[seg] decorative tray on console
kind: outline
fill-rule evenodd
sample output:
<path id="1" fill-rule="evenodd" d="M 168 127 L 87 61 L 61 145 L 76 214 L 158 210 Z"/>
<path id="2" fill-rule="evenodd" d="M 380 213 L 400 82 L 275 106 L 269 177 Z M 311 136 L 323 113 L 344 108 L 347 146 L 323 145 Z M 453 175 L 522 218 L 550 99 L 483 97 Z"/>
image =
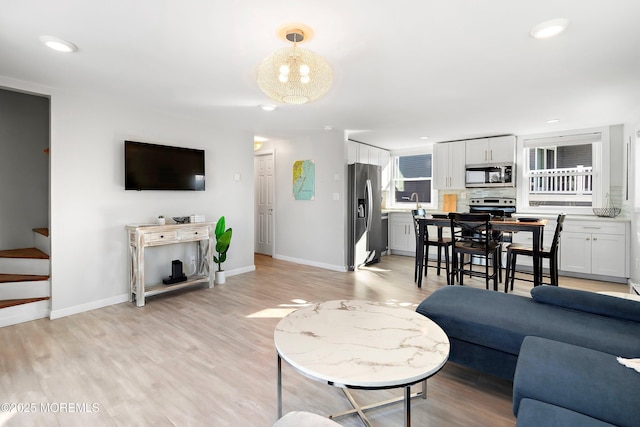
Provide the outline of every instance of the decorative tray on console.
<path id="1" fill-rule="evenodd" d="M 517 221 L 522 222 L 538 222 L 539 220 L 539 218 L 525 217 L 521 217 L 517 219 L 519 220 Z"/>

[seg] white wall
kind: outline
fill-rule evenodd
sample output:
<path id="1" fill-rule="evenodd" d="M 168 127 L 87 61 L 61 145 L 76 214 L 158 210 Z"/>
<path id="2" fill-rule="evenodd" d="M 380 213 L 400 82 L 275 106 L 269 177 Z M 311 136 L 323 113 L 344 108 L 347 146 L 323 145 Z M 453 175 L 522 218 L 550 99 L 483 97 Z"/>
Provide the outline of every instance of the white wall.
<path id="1" fill-rule="evenodd" d="M 0 78 L 0 84 L 51 95 L 51 153 L 50 158 L 52 319 L 128 300 L 128 248 L 125 224 L 151 222 L 160 214 L 170 217 L 195 213 L 204 214 L 207 220 L 215 221 L 220 215 L 225 215 L 228 227 L 235 229 L 232 244 L 224 268 L 229 275 L 253 270 L 253 135 L 251 131 L 228 130 L 223 123 L 216 123 L 216 117 L 205 123 L 153 110 L 151 106 L 140 107 L 92 97 L 87 94 L 66 93 Z M 123 143 L 126 139 L 203 149 L 206 153 L 206 192 L 140 192 L 124 190 L 124 156 Z M 151 271 L 151 276 L 162 276 L 164 271 Z M 166 260 L 167 269 L 170 265 L 172 252 Z M 236 173 L 240 173 L 241 181 L 233 180 Z"/>
<path id="2" fill-rule="evenodd" d="M 316 131 L 292 138 L 266 142 L 261 150 L 274 150 L 275 154 L 276 184 L 274 258 L 345 272 L 345 199 L 345 139 L 342 132 L 334 131 Z M 315 160 L 315 199 L 311 201 L 294 200 L 292 193 L 292 171 L 293 163 L 298 160 Z M 333 200 L 333 193 L 339 194 L 339 200 Z"/>

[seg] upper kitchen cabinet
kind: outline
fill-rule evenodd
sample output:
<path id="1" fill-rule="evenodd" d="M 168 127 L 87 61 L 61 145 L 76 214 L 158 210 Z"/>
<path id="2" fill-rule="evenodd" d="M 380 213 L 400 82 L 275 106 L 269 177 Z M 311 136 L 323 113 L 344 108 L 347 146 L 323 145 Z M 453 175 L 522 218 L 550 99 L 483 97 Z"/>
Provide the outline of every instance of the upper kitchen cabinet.
<path id="1" fill-rule="evenodd" d="M 434 176 L 433 183 L 434 188 L 440 190 L 461 189 L 465 189 L 465 141 L 459 141 L 455 142 L 434 144 L 434 148 L 433 175 Z"/>
<path id="2" fill-rule="evenodd" d="M 384 168 L 390 161 L 390 155 L 389 151 L 376 147 L 350 140 L 347 140 L 347 163 L 350 164 L 356 163 L 369 164 L 381 166 Z"/>
<path id="3" fill-rule="evenodd" d="M 495 137 L 470 140 L 466 141 L 466 164 L 471 165 L 493 164 L 500 163 L 515 163 L 515 155 L 516 137 L 512 135 L 507 136 Z"/>

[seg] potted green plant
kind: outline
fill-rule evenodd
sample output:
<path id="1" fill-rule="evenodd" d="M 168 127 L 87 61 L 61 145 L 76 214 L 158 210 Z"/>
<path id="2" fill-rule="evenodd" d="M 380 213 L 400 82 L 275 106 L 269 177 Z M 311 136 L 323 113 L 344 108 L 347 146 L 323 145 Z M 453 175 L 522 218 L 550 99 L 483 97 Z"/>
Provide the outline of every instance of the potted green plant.
<path id="1" fill-rule="evenodd" d="M 217 254 L 213 258 L 218 267 L 217 271 L 215 273 L 215 284 L 224 284 L 226 280 L 225 272 L 221 269 L 222 265 L 226 260 L 226 255 L 229 248 L 232 235 L 232 229 L 230 228 L 226 229 L 225 218 L 223 215 L 217 222 L 215 229 L 215 236 L 216 240 L 215 251 Z"/>
<path id="2" fill-rule="evenodd" d="M 157 221 L 158 225 L 165 225 L 166 221 L 163 215 L 159 215 Z"/>

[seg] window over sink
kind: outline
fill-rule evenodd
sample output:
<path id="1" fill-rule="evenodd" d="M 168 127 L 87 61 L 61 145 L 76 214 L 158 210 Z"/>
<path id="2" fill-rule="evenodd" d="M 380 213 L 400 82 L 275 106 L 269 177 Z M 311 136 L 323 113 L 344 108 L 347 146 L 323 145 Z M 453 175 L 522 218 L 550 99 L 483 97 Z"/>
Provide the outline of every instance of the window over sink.
<path id="1" fill-rule="evenodd" d="M 437 194 L 433 188 L 433 178 L 432 153 L 424 154 L 402 155 L 392 157 L 392 185 L 390 189 L 390 195 L 394 206 L 398 206 L 409 207 L 408 203 L 415 207 L 416 199 L 416 195 L 423 208 L 431 208 L 437 205 Z"/>
<path id="2" fill-rule="evenodd" d="M 608 133 L 605 129 L 572 133 L 523 137 L 521 162 L 522 168 L 520 176 L 522 180 L 519 186 L 520 200 L 520 210 L 543 210 L 554 211 L 558 210 L 590 213 L 592 207 L 599 205 L 609 185 L 608 178 Z M 603 161 L 603 153 L 607 153 L 607 161 Z"/>

